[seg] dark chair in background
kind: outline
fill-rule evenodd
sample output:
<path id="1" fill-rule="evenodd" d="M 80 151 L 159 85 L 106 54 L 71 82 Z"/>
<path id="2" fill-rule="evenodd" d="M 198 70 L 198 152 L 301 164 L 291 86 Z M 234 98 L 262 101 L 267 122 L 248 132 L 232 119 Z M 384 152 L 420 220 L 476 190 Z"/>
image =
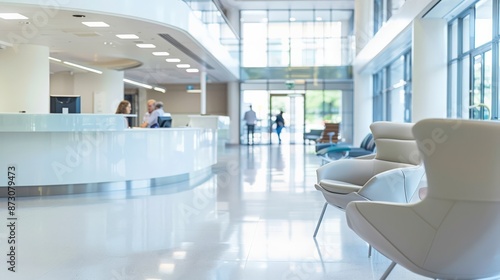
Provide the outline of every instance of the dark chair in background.
<path id="1" fill-rule="evenodd" d="M 368 133 L 365 137 L 361 143 L 359 147 L 355 147 L 348 145 L 340 143 L 322 149 L 317 151 L 316 155 L 323 159 L 323 164 L 329 162 L 343 158 L 351 158 L 368 155 L 374 153 L 376 147 L 375 140 L 372 133 Z"/>
<path id="2" fill-rule="evenodd" d="M 172 118 L 169 116 L 159 116 L 158 119 L 158 127 L 163 128 L 170 128 L 172 124 Z"/>

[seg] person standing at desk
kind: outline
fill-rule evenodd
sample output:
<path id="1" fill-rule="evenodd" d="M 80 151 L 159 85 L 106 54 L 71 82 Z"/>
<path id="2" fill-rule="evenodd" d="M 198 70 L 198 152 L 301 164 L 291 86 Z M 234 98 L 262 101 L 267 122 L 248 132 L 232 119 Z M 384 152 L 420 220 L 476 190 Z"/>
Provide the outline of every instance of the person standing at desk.
<path id="1" fill-rule="evenodd" d="M 247 129 L 247 145 L 250 145 L 250 135 L 251 133 L 252 144 L 253 146 L 254 142 L 254 134 L 255 126 L 257 119 L 255 111 L 253 111 L 252 106 L 251 104 L 249 107 L 250 108 L 246 113 L 245 111 L 244 118 L 242 118 L 246 121 Z"/>

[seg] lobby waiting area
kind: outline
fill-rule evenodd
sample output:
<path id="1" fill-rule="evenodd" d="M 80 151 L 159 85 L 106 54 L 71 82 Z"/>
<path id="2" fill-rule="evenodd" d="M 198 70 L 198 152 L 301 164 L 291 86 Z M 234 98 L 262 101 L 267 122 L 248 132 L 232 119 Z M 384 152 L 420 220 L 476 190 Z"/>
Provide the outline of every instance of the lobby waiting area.
<path id="1" fill-rule="evenodd" d="M 500 272 L 496 263 L 499 249 L 495 241 L 500 229 L 496 221 L 498 194 L 496 169 L 477 166 L 469 159 L 479 157 L 496 163 L 497 153 L 491 152 L 499 131 L 497 123 L 476 121 L 426 120 L 416 124 L 399 124 L 395 131 L 389 122 L 371 125 L 378 151 L 371 159 L 341 159 L 322 166 L 312 145 L 230 145 L 219 149 L 212 172 L 183 181 L 149 188 L 130 188 L 116 191 L 17 198 L 17 255 L 19 259 L 16 273 L 0 269 L 0 279 L 258 279 L 468 279 L 495 279 Z M 405 150 L 407 156 L 418 161 L 378 170 L 372 179 L 384 192 L 370 198 L 366 193 L 377 194 L 377 190 L 363 191 L 370 183 L 362 184 L 350 193 L 334 194 L 337 189 L 326 187 L 325 182 L 336 178 L 317 178 L 317 170 L 362 161 L 374 168 L 375 162 L 387 166 Z M 332 209 L 324 213 L 322 224 L 312 236 L 326 199 L 327 203 L 341 210 Z M 397 192 L 398 187 L 403 189 L 397 193 L 409 197 L 395 200 L 386 194 L 390 191 Z M 402 188 L 408 180 L 418 183 L 419 190 Z M 345 181 L 363 168 L 355 168 L 341 179 Z M 477 148 L 463 151 L 462 147 L 473 141 Z M 7 210 L 7 199 L 1 199 L 0 207 Z M 417 145 L 420 157 L 413 157 Z M 396 139 L 396 130 L 405 140 Z M 422 176 L 424 166 L 427 179 Z M 2 239 L 8 238 L 3 230 Z"/>

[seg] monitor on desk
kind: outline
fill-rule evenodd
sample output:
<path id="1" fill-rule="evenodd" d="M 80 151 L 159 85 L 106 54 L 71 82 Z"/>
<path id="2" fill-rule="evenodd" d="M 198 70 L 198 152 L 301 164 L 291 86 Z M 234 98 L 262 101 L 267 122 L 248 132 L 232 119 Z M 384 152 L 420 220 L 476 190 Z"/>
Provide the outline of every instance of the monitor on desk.
<path id="1" fill-rule="evenodd" d="M 80 96 L 50 96 L 50 113 L 81 113 L 80 104 L 81 103 Z"/>
<path id="2" fill-rule="evenodd" d="M 158 127 L 163 128 L 170 128 L 172 124 L 172 118 L 169 116 L 159 116 L 158 119 Z"/>

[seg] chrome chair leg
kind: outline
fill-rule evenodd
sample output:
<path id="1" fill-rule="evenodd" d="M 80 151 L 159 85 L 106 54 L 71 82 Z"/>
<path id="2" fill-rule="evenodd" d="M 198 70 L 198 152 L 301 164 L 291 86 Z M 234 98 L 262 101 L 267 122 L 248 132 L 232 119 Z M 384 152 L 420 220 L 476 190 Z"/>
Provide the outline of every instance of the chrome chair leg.
<path id="1" fill-rule="evenodd" d="M 381 277 L 380 280 L 385 280 L 392 271 L 396 265 L 396 262 L 393 261 L 389 266 Z"/>
<path id="2" fill-rule="evenodd" d="M 328 204 L 329 203 L 325 202 L 324 206 L 318 221 L 317 224 L 313 237 L 316 237 L 318 231 L 320 226 L 325 212 L 328 205 Z"/>

